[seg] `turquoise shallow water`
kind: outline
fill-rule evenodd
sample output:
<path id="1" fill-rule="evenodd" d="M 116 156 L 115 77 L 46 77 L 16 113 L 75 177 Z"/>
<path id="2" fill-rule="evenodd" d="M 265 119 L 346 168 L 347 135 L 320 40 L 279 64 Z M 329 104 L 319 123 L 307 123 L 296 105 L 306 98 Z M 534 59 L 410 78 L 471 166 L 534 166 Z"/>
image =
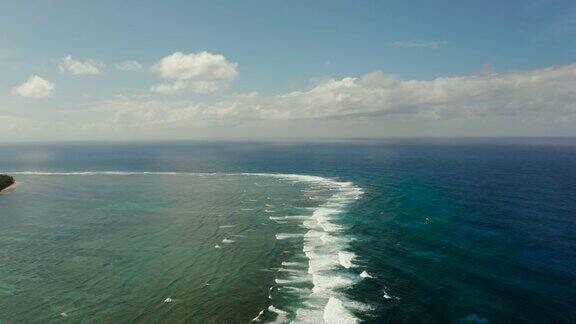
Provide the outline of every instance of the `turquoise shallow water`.
<path id="1" fill-rule="evenodd" d="M 315 143 L 249 143 L 195 142 L 132 144 L 87 143 L 79 144 L 0 144 L 0 171 L 13 173 L 22 184 L 0 198 L 0 320 L 4 323 L 35 322 L 177 322 L 244 323 L 248 322 L 379 323 L 576 323 L 576 217 L 576 142 L 572 139 L 449 139 L 441 140 L 394 140 Z"/>
<path id="2" fill-rule="evenodd" d="M 1 319 L 8 322 L 54 321 L 215 322 L 247 322 L 255 318 L 260 321 L 322 318 L 329 298 L 338 296 L 337 290 L 353 283 L 354 274 L 348 274 L 346 279 L 331 269 L 338 264 L 325 265 L 326 259 L 338 260 L 348 241 L 338 234 L 344 230 L 331 220 L 359 194 L 351 184 L 338 185 L 322 179 L 289 175 L 162 173 L 99 172 L 79 173 L 16 173 L 20 185 L 2 196 L 0 243 L 3 252 L 0 261 L 0 294 L 4 297 L 0 306 Z M 341 305 L 342 296 L 333 307 L 334 316 L 349 316 Z M 314 219 L 320 211 L 322 219 Z M 335 278 L 346 282 L 332 282 Z M 331 246 L 324 246 L 328 239 Z M 315 267 L 309 271 L 309 263 Z"/>

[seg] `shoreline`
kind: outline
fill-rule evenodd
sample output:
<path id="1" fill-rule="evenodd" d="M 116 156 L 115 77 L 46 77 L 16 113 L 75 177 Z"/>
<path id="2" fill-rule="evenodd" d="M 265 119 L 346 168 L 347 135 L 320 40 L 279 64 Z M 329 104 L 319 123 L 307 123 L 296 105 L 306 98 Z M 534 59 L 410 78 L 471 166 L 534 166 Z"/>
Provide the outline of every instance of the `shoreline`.
<path id="1" fill-rule="evenodd" d="M 0 174 L 0 192 L 4 191 L 9 188 L 11 188 L 16 183 L 16 179 L 14 177 L 7 174 Z"/>
<path id="2" fill-rule="evenodd" d="M 15 181 L 14 183 L 7 187 L 1 190 L 0 189 L 0 194 L 7 193 L 5 192 L 10 192 L 12 191 L 22 183 L 18 181 Z"/>

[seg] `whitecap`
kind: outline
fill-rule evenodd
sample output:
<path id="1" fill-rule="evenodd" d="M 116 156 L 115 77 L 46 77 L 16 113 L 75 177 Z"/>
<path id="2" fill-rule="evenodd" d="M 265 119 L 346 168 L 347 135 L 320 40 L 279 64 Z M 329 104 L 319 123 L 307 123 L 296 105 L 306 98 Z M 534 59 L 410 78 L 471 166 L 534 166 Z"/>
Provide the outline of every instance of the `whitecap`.
<path id="1" fill-rule="evenodd" d="M 300 238 L 304 236 L 304 234 L 292 233 L 280 233 L 276 234 L 276 239 L 279 240 L 292 239 L 296 238 Z"/>
<path id="2" fill-rule="evenodd" d="M 336 289 L 349 286 L 355 282 L 352 279 L 343 275 L 337 274 L 313 274 L 313 280 L 314 287 L 312 288 L 313 292 L 320 293 L 331 293 Z"/>
<path id="3" fill-rule="evenodd" d="M 268 308 L 268 310 L 277 314 L 287 315 L 288 314 L 287 312 L 277 308 L 272 305 L 271 304 Z"/>
<path id="4" fill-rule="evenodd" d="M 358 319 L 353 316 L 344 306 L 341 300 L 334 297 L 330 297 L 329 300 L 324 309 L 323 315 L 322 317 L 325 323 L 330 324 L 337 324 L 358 323 Z"/>
<path id="5" fill-rule="evenodd" d="M 387 299 L 391 299 L 393 297 L 391 296 L 384 290 L 383 291 L 383 298 Z"/>
<path id="6" fill-rule="evenodd" d="M 302 266 L 302 263 L 294 262 L 289 262 L 285 261 L 280 264 L 283 266 L 289 266 L 287 267 L 294 266 Z"/>
<path id="7" fill-rule="evenodd" d="M 356 257 L 354 253 L 348 252 L 338 252 L 338 256 L 340 264 L 344 267 L 348 269 L 354 266 L 353 262 L 355 258 Z"/>
<path id="8" fill-rule="evenodd" d="M 307 280 L 303 278 L 299 278 L 283 279 L 277 279 L 279 278 L 275 279 L 275 283 L 279 285 L 285 285 L 298 284 L 302 283 L 307 282 Z"/>
<path id="9" fill-rule="evenodd" d="M 260 311 L 256 317 L 251 320 L 252 322 L 259 321 L 259 319 L 264 312 L 264 310 L 263 310 L 261 311 Z"/>
<path id="10" fill-rule="evenodd" d="M 279 221 L 299 221 L 307 219 L 311 218 L 309 217 L 311 216 L 302 215 L 298 215 L 296 216 L 270 216 L 269 218 L 270 220 Z"/>
<path id="11" fill-rule="evenodd" d="M 374 277 L 370 275 L 367 271 L 363 271 L 360 275 L 360 277 L 365 278 L 372 278 Z"/>
<path id="12" fill-rule="evenodd" d="M 277 308 L 271 305 L 268 307 L 268 311 L 269 311 L 276 314 L 277 316 L 275 320 L 274 319 L 274 323 L 286 323 L 287 321 L 288 312 L 285 311 Z"/>

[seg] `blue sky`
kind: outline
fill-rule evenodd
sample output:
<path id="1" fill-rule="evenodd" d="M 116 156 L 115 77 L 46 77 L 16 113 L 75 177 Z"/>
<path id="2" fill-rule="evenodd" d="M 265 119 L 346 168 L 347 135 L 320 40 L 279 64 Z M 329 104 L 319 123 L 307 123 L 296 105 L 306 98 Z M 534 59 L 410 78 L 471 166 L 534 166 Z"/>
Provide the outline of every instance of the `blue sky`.
<path id="1" fill-rule="evenodd" d="M 535 73 L 541 69 L 558 68 L 564 75 L 552 82 L 572 82 L 571 68 L 576 52 L 576 1 L 507 1 L 90 1 L 6 1 L 0 14 L 0 116 L 17 124 L 2 140 L 69 139 L 122 139 L 233 137 L 263 137 L 272 131 L 264 125 L 271 120 L 280 137 L 290 137 L 299 132 L 298 124 L 323 123 L 317 132 L 303 133 L 306 137 L 533 135 L 576 135 L 571 129 L 573 111 L 568 102 L 573 98 L 568 86 L 562 89 L 563 107 L 560 112 L 533 106 L 530 110 L 541 109 L 539 115 L 519 113 L 514 119 L 497 107 L 538 105 L 539 98 L 521 98 L 522 93 L 533 93 L 527 88 L 495 103 L 487 99 L 479 104 L 474 98 L 478 94 L 469 94 L 470 104 L 459 98 L 442 99 L 442 105 L 451 108 L 474 106 L 499 113 L 474 115 L 474 119 L 487 123 L 483 129 L 469 129 L 460 125 L 470 119 L 446 120 L 446 109 L 433 111 L 434 118 L 407 119 L 405 114 L 382 114 L 377 108 L 385 105 L 388 112 L 415 106 L 412 102 L 393 105 L 406 90 L 399 90 L 391 97 L 370 99 L 383 91 L 356 93 L 334 112 L 328 107 L 293 107 L 299 104 L 308 105 L 311 98 L 290 102 L 288 109 L 304 110 L 292 114 L 260 112 L 255 117 L 254 106 L 280 105 L 277 97 L 296 92 L 307 92 L 327 82 L 361 77 L 375 71 L 407 81 L 427 81 L 486 73 L 497 73 L 510 82 L 509 73 Z M 218 90 L 197 92 L 190 87 L 170 95 L 156 93 L 150 88 L 164 81 L 184 80 L 178 77 L 159 77 L 158 66 L 160 60 L 176 52 L 186 55 L 203 52 L 224 57 L 227 64 L 234 65 L 236 76 L 219 80 Z M 33 99 L 14 89 L 36 74 L 55 86 L 48 96 Z M 146 114 L 146 134 L 130 125 L 111 124 L 105 117 L 129 109 L 131 115 Z M 75 75 L 62 68 L 63 59 L 68 56 L 82 64 L 89 60 L 100 67 L 95 75 Z M 250 112 L 225 112 L 216 117 L 197 112 L 224 103 L 230 106 L 241 106 Z M 174 126 L 164 119 L 185 107 L 195 107 L 180 114 L 200 115 Z M 260 99 L 231 104 L 230 96 L 257 92 Z M 139 71 L 124 71 L 115 67 L 128 60 L 138 62 Z M 368 87 L 390 90 L 383 77 Z M 341 119 L 345 115 L 360 116 L 347 124 Z M 419 116 L 432 114 L 423 107 L 417 109 Z M 337 97 L 347 93 L 341 89 L 329 94 Z M 564 121 L 558 125 L 547 122 L 551 118 Z M 405 123 L 403 128 L 396 127 L 399 118 Z M 149 110 L 134 113 L 139 105 Z M 351 130 L 342 134 L 342 126 Z M 369 107 L 366 101 L 378 102 Z M 363 107 L 362 111 L 353 110 L 359 105 Z"/>

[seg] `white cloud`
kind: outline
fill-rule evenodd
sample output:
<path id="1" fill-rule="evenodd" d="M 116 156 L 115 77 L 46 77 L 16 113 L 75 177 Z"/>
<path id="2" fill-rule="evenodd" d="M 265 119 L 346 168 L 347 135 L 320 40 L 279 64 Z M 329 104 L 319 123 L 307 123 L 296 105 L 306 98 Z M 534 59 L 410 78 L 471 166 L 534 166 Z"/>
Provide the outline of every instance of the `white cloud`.
<path id="1" fill-rule="evenodd" d="M 161 94 L 170 95 L 180 93 L 188 89 L 188 82 L 184 81 L 175 81 L 173 82 L 169 82 L 161 83 L 153 85 L 150 89 L 153 93 L 154 92 Z"/>
<path id="2" fill-rule="evenodd" d="M 27 81 L 13 89 L 13 93 L 17 94 L 24 97 L 35 98 L 46 98 L 51 97 L 55 88 L 54 84 L 41 77 L 36 75 L 32 75 Z"/>
<path id="3" fill-rule="evenodd" d="M 235 63 L 228 62 L 226 58 L 220 54 L 214 54 L 207 52 L 184 54 L 180 52 L 176 52 L 161 59 L 153 68 L 163 79 L 173 80 L 169 82 L 157 84 L 151 87 L 151 91 L 163 94 L 174 94 L 186 91 L 192 91 L 198 93 L 207 93 L 216 91 L 227 87 L 228 83 L 236 78 L 238 74 Z"/>
<path id="4" fill-rule="evenodd" d="M 204 52 L 185 54 L 180 52 L 176 52 L 163 58 L 158 64 L 156 68 L 160 75 L 164 78 L 181 80 L 200 79 L 223 80 L 233 80 L 237 75 L 236 68 L 237 64 L 228 62 L 223 55 Z"/>
<path id="5" fill-rule="evenodd" d="M 152 91 L 161 94 L 167 95 L 171 95 L 181 93 L 189 90 L 199 94 L 205 94 L 214 92 L 226 87 L 225 83 L 213 81 L 175 81 L 171 82 L 167 82 L 154 85 L 149 89 Z"/>
<path id="6" fill-rule="evenodd" d="M 125 61 L 124 61 L 115 65 L 116 68 L 123 71 L 138 71 L 142 70 L 143 67 L 142 64 L 136 61 L 131 60 L 127 60 Z"/>
<path id="7" fill-rule="evenodd" d="M 61 72 L 68 72 L 74 75 L 96 75 L 101 73 L 101 69 L 105 66 L 103 63 L 94 59 L 87 59 L 83 61 L 75 60 L 70 55 L 65 57 L 60 61 L 59 68 Z"/>
<path id="8" fill-rule="evenodd" d="M 224 83 L 213 81 L 195 81 L 190 84 L 191 89 L 195 92 L 198 93 L 209 93 L 217 91 L 222 89 L 226 87 L 227 85 L 228 84 Z"/>
<path id="9" fill-rule="evenodd" d="M 447 44 L 447 41 L 397 41 L 393 42 L 393 47 L 406 48 L 429 48 L 436 49 L 442 46 Z"/>
<path id="10" fill-rule="evenodd" d="M 498 73 L 445 77 L 441 77 L 431 80 L 405 80 L 393 75 L 389 75 L 378 71 L 357 77 L 350 77 L 339 79 L 328 79 L 304 91 L 298 91 L 272 96 L 264 96 L 256 93 L 247 95 L 238 94 L 226 97 L 219 102 L 211 103 L 188 101 L 144 101 L 124 99 L 105 103 L 104 107 L 117 111 L 114 123 L 130 126 L 152 124 L 174 124 L 183 125 L 203 120 L 227 120 L 231 121 L 260 120 L 327 119 L 382 118 L 396 117 L 422 119 L 446 119 L 463 118 L 467 120 L 489 116 L 518 116 L 522 118 L 539 117 L 565 120 L 576 115 L 576 64 L 522 72 Z"/>

